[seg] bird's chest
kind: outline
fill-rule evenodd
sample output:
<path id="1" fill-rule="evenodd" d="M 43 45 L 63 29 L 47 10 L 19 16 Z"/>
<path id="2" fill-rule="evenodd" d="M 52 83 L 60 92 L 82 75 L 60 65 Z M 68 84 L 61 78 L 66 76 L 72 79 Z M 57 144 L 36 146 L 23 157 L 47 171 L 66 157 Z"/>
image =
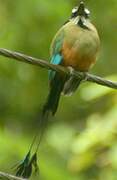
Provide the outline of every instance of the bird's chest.
<path id="1" fill-rule="evenodd" d="M 62 50 L 63 57 L 64 59 L 63 64 L 66 66 L 71 66 L 77 70 L 83 71 L 87 71 L 94 63 L 96 59 L 97 54 L 99 46 L 98 37 L 96 33 L 91 31 L 78 29 L 75 28 L 70 31 L 68 31 L 64 40 Z"/>

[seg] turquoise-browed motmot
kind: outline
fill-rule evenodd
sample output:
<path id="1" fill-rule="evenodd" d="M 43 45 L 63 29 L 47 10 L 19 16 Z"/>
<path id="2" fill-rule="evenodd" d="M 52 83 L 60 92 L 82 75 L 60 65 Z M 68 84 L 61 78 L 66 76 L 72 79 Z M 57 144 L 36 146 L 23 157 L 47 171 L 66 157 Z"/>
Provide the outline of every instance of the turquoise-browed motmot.
<path id="1" fill-rule="evenodd" d="M 69 67 L 73 72 L 73 70 L 87 72 L 92 66 L 96 62 L 97 56 L 99 50 L 100 42 L 98 34 L 96 29 L 89 19 L 90 12 L 85 7 L 83 2 L 81 2 L 79 6 L 80 7 L 76 7 L 72 10 L 72 14 L 68 21 L 62 26 L 55 36 L 52 42 L 51 47 L 51 63 L 62 66 Z M 21 176 L 25 178 L 29 178 L 32 172 L 32 167 L 34 167 L 36 171 L 38 170 L 37 159 L 37 152 L 46 126 L 45 121 L 47 124 L 48 114 L 48 113 L 55 114 L 57 109 L 61 93 L 65 95 L 69 95 L 73 93 L 81 83 L 81 79 L 77 79 L 72 75 L 69 77 L 60 73 L 50 70 L 49 73 L 49 77 L 50 91 L 46 102 L 43 108 L 43 111 L 41 119 L 41 132 L 40 136 L 38 135 L 35 137 L 27 154 L 22 162 L 17 166 L 17 170 L 16 174 L 17 176 Z M 32 156 L 31 155 L 32 148 L 36 140 L 37 136 L 39 137 L 39 141 L 37 145 L 36 151 L 34 152 Z"/>
<path id="2" fill-rule="evenodd" d="M 51 47 L 51 63 L 58 65 L 61 65 L 66 67 L 70 67 L 75 70 L 86 72 L 95 64 L 97 57 L 97 56 L 99 49 L 100 42 L 98 33 L 95 27 L 90 21 L 89 19 L 90 13 L 88 9 L 86 9 L 83 2 L 81 2 L 79 6 L 80 7 L 76 7 L 72 10 L 72 14 L 70 18 L 60 29 L 55 36 L 52 42 Z M 69 78 L 64 75 L 54 71 L 50 70 L 49 73 L 49 77 L 50 91 L 45 105 L 42 113 L 51 112 L 53 116 L 54 115 L 57 109 L 61 93 L 65 95 L 69 95 L 73 93 L 77 88 L 81 82 L 80 78 L 79 80 L 73 77 Z"/>

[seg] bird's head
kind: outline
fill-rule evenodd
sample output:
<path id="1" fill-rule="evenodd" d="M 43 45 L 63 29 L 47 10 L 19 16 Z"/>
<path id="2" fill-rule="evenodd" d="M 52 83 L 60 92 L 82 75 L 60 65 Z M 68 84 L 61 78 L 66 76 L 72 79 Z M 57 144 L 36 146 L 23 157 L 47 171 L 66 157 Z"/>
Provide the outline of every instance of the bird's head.
<path id="1" fill-rule="evenodd" d="M 81 1 L 79 6 L 74 7 L 72 10 L 71 18 L 76 18 L 77 16 L 81 17 L 85 17 L 83 18 L 88 19 L 90 16 L 90 12 L 86 7 L 85 9 L 85 5 L 83 1 Z"/>
<path id="2" fill-rule="evenodd" d="M 88 27 L 86 22 L 88 21 L 90 16 L 90 12 L 85 6 L 84 2 L 82 1 L 81 1 L 79 6 L 75 7 L 72 9 L 71 20 L 72 21 L 77 25 L 78 25 L 84 29 L 89 29 L 89 27 Z"/>

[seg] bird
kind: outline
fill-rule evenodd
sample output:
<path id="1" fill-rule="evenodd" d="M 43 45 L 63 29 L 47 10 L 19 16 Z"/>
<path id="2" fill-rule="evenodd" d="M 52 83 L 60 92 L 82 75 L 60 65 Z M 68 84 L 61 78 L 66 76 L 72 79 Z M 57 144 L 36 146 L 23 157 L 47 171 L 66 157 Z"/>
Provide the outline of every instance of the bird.
<path id="1" fill-rule="evenodd" d="M 68 96 L 73 94 L 81 84 L 82 80 L 77 78 L 73 74 L 73 70 L 77 71 L 88 72 L 95 63 L 97 59 L 100 46 L 100 39 L 97 31 L 95 27 L 90 20 L 90 12 L 85 6 L 84 2 L 82 0 L 79 5 L 73 8 L 71 15 L 58 31 L 52 41 L 50 51 L 50 55 L 51 63 L 56 65 L 60 65 L 69 69 L 71 73 L 70 77 L 62 73 L 57 72 L 49 69 L 49 93 L 46 101 L 43 107 L 39 125 L 41 126 L 41 132 L 37 133 L 32 142 L 29 150 L 25 157 L 21 162 L 21 163 L 17 165 L 16 170 L 16 175 L 21 177 L 28 178 L 31 176 L 33 167 L 37 173 L 39 169 L 38 167 L 37 156 L 38 150 L 48 121 L 48 117 L 50 114 L 54 116 L 57 110 L 59 104 L 60 96 L 64 95 Z M 32 154 L 32 149 L 37 139 L 38 137 L 38 143 L 36 147 L 36 151 Z"/>
<path id="2" fill-rule="evenodd" d="M 71 16 L 63 25 L 58 31 L 52 41 L 50 51 L 50 55 L 51 63 L 56 65 L 60 65 L 70 69 L 72 75 L 72 71 L 76 70 L 74 71 L 88 72 L 91 68 L 96 62 L 98 55 L 98 54 L 100 47 L 100 38 L 97 30 L 95 26 L 91 23 L 90 18 L 90 12 L 86 7 L 85 9 L 85 5 L 83 1 L 82 0 L 78 6 L 72 9 L 72 13 Z M 49 93 L 45 104 L 43 108 L 43 114 L 51 113 L 53 116 L 56 113 L 58 106 L 61 94 L 65 95 L 69 95 L 73 94 L 79 86 L 81 82 L 81 79 L 78 79 L 73 76 L 69 78 L 61 73 L 56 72 L 52 70 L 49 70 Z"/>

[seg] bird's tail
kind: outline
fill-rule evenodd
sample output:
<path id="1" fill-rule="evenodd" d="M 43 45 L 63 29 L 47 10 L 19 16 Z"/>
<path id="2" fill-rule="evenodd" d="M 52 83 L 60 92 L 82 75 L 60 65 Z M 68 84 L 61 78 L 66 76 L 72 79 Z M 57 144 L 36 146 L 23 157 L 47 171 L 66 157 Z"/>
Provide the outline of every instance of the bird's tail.
<path id="1" fill-rule="evenodd" d="M 47 116 L 48 113 L 52 113 L 53 116 L 55 113 L 56 113 L 59 102 L 60 96 L 64 86 L 65 80 L 62 78 L 61 78 L 59 74 L 57 74 L 53 81 L 51 83 L 50 91 L 48 96 L 47 99 L 47 100 L 43 108 L 43 116 Z"/>
<path id="2" fill-rule="evenodd" d="M 63 95 L 69 96 L 73 94 L 79 86 L 82 80 L 74 77 L 72 76 L 65 82 L 64 86 L 63 91 L 62 90 Z"/>
<path id="3" fill-rule="evenodd" d="M 24 159 L 21 163 L 16 166 L 16 175 L 19 176 L 26 178 L 29 178 L 31 176 L 33 167 L 35 168 L 35 172 L 39 171 L 38 170 L 37 157 L 37 153 L 41 142 L 45 131 L 48 123 L 49 114 L 51 113 L 53 116 L 56 113 L 60 97 L 60 95 L 63 89 L 65 81 L 64 80 L 59 74 L 56 74 L 56 75 L 52 82 L 51 81 L 51 86 L 49 96 L 48 94 L 47 100 L 43 108 L 43 111 L 40 120 L 39 124 L 40 130 L 41 131 L 38 131 L 34 137 L 29 149 L 29 150 L 26 155 Z M 32 153 L 33 147 L 37 141 L 36 148 L 33 154 Z"/>

